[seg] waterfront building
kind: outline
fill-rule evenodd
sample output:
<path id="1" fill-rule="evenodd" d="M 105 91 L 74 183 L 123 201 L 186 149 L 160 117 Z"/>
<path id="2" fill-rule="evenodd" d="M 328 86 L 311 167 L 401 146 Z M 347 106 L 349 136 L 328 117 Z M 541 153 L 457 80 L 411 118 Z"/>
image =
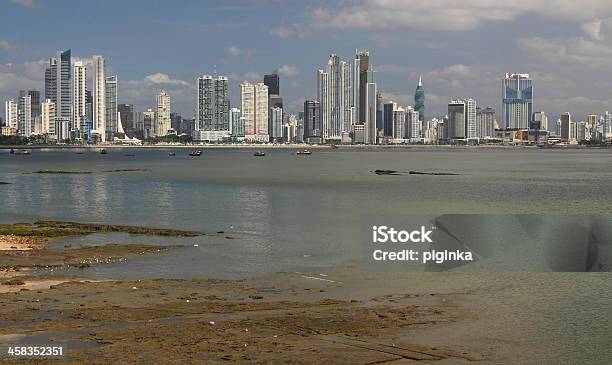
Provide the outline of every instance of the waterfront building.
<path id="1" fill-rule="evenodd" d="M 422 123 L 425 119 L 425 93 L 423 85 L 421 76 L 419 76 L 419 80 L 415 93 L 414 99 L 415 105 L 414 109 L 419 113 L 419 118 Z"/>
<path id="2" fill-rule="evenodd" d="M 149 138 L 155 136 L 155 123 L 156 119 L 155 114 L 157 113 L 150 108 L 141 114 L 142 122 L 141 122 L 143 133 L 143 138 Z"/>
<path id="3" fill-rule="evenodd" d="M 383 103 L 383 135 L 389 138 L 394 137 L 395 133 L 394 132 L 394 114 L 397 109 L 397 103 L 391 101 L 388 103 Z"/>
<path id="4" fill-rule="evenodd" d="M 256 135 L 255 120 L 255 87 L 249 81 L 245 80 L 240 86 L 240 103 L 241 117 L 244 118 L 244 128 L 245 138 L 250 140 L 254 140 Z"/>
<path id="5" fill-rule="evenodd" d="M 420 116 L 419 112 L 409 105 L 406 110 L 406 122 L 407 126 L 406 131 L 407 133 L 406 138 L 413 142 L 417 142 L 422 136 L 422 121 L 420 120 Z"/>
<path id="6" fill-rule="evenodd" d="M 502 101 L 503 106 L 502 115 L 502 121 L 505 129 L 528 129 L 530 126 L 530 120 L 533 110 L 533 88 L 532 81 L 529 74 L 522 74 L 506 73 L 505 77 L 502 81 L 503 92 Z"/>
<path id="7" fill-rule="evenodd" d="M 305 142 L 310 143 L 321 143 L 322 134 L 321 133 L 321 124 L 320 113 L 321 109 L 319 101 L 309 100 L 304 102 L 304 131 L 303 138 Z"/>
<path id="8" fill-rule="evenodd" d="M 5 126 L 12 128 L 16 130 L 18 129 L 19 120 L 18 111 L 18 104 L 13 100 L 15 99 L 5 100 L 5 118 L 4 120 Z"/>
<path id="9" fill-rule="evenodd" d="M 117 75 L 112 76 L 107 76 L 105 80 L 105 108 L 106 118 L 105 116 L 106 124 L 106 141 L 113 141 L 114 136 L 118 131 L 118 111 L 117 107 L 118 103 L 118 88 L 117 90 L 118 82 Z"/>
<path id="10" fill-rule="evenodd" d="M 73 105 L 73 112 L 72 110 L 73 117 L 72 128 L 80 131 L 81 135 L 85 129 L 85 125 L 87 118 L 87 69 L 81 60 L 73 63 L 73 84 L 72 89 L 73 95 L 72 99 Z"/>
<path id="11" fill-rule="evenodd" d="M 230 106 L 228 78 L 225 76 L 204 75 L 197 78 L 196 82 L 197 98 L 196 119 L 194 137 L 195 140 L 206 141 L 219 141 L 230 136 L 231 131 L 230 118 Z"/>
<path id="12" fill-rule="evenodd" d="M 464 99 L 454 99 L 448 105 L 448 139 L 455 140 L 464 139 L 468 139 L 468 101 Z"/>
<path id="13" fill-rule="evenodd" d="M 259 142 L 270 142 L 269 125 L 269 100 L 268 87 L 262 83 L 257 83 L 254 87 L 254 116 L 255 136 L 255 140 Z"/>
<path id="14" fill-rule="evenodd" d="M 32 100 L 31 95 L 27 94 L 22 94 L 19 99 L 18 108 L 18 132 L 21 136 L 28 137 L 32 134 L 33 130 L 32 105 Z"/>
<path id="15" fill-rule="evenodd" d="M 171 127 L 170 112 L 171 100 L 169 94 L 162 90 L 156 97 L 156 108 L 155 117 L 154 132 L 155 136 L 164 136 L 172 133 Z"/>
<path id="16" fill-rule="evenodd" d="M 495 126 L 496 122 L 495 113 L 495 109 L 488 107 L 484 108 L 476 107 L 476 138 L 482 139 L 495 137 Z"/>
<path id="17" fill-rule="evenodd" d="M 405 142 L 407 133 L 407 128 L 406 109 L 400 106 L 395 105 L 393 112 L 392 123 L 393 127 L 392 134 L 395 143 L 401 143 Z"/>
<path id="18" fill-rule="evenodd" d="M 560 131 L 559 135 L 562 140 L 569 141 L 571 140 L 574 134 L 572 130 L 572 120 L 571 115 L 569 112 L 565 112 L 567 113 L 562 114 L 560 120 Z"/>
<path id="19" fill-rule="evenodd" d="M 55 104 L 57 117 L 62 118 L 66 118 L 72 122 L 72 111 L 73 107 L 72 100 L 72 78 L 71 55 L 71 50 L 67 50 L 63 52 L 58 51 L 56 57 L 50 59 L 49 65 L 45 71 L 45 99 L 51 99 Z"/>
<path id="20" fill-rule="evenodd" d="M 41 105 L 41 131 L 43 134 L 47 134 L 54 137 L 56 136 L 55 126 L 56 124 L 56 116 L 55 103 L 50 99 L 46 99 Z"/>
<path id="21" fill-rule="evenodd" d="M 120 118 L 125 134 L 130 137 L 134 137 L 134 132 L 136 128 L 134 107 L 133 104 L 118 104 L 117 108 Z"/>
<path id="22" fill-rule="evenodd" d="M 245 128 L 244 124 L 245 120 L 241 115 L 241 110 L 237 108 L 232 108 L 230 111 L 231 130 L 231 134 L 233 137 L 242 138 L 245 136 Z"/>
<path id="23" fill-rule="evenodd" d="M 271 114 L 270 118 L 271 122 L 269 134 L 270 134 L 270 138 L 272 142 L 278 142 L 283 139 L 283 109 L 279 107 L 273 107 L 271 110 Z"/>
<path id="24" fill-rule="evenodd" d="M 364 143 L 369 144 L 378 144 L 378 132 L 376 124 L 378 95 L 377 84 L 373 80 L 373 74 L 370 70 L 370 74 L 367 79 L 373 82 L 368 82 L 365 89 L 367 98 L 366 99 L 365 110 L 367 111 L 364 126 Z"/>
<path id="25" fill-rule="evenodd" d="M 324 140 L 341 142 L 343 139 L 347 142 L 352 128 L 351 115 L 351 72 L 349 64 L 342 60 L 336 55 L 332 54 L 329 59 L 325 70 L 319 70 L 317 96 L 321 104 L 322 136 Z"/>
<path id="26" fill-rule="evenodd" d="M 93 117 L 92 120 L 92 130 L 91 132 L 95 141 L 104 142 L 106 141 L 106 86 L 105 65 L 105 61 L 103 57 L 96 54 L 93 58 L 93 73 L 92 77 L 93 83 L 92 108 Z"/>

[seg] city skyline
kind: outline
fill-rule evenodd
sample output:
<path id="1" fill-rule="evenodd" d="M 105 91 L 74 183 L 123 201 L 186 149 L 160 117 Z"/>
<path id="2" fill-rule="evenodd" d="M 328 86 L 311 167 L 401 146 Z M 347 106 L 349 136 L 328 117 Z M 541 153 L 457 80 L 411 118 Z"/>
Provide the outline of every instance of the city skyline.
<path id="1" fill-rule="evenodd" d="M 40 69 L 46 66 L 50 57 L 58 50 L 72 49 L 75 63 L 101 53 L 107 61 L 109 75 L 120 75 L 120 103 L 134 104 L 137 110 L 155 108 L 155 96 L 162 88 L 173 96 L 173 109 L 187 118 L 193 115 L 194 76 L 217 72 L 230 78 L 230 99 L 239 100 L 237 85 L 245 78 L 254 82 L 263 81 L 263 75 L 276 70 L 284 80 L 282 90 L 286 111 L 300 111 L 304 101 L 315 99 L 317 82 L 311 76 L 314 69 L 325 65 L 320 61 L 333 52 L 349 62 L 355 48 L 366 49 L 372 54 L 378 84 L 384 100 L 393 100 L 403 105 L 412 105 L 414 88 L 421 73 L 427 88 L 427 117 L 445 115 L 447 101 L 459 97 L 472 97 L 496 109 L 500 120 L 501 102 L 490 90 L 498 90 L 505 71 L 529 72 L 538 89 L 535 110 L 545 110 L 552 120 L 567 111 L 580 118 L 593 113 L 603 114 L 612 103 L 606 91 L 606 55 L 611 52 L 608 42 L 610 9 L 598 3 L 586 10 L 567 3 L 550 10 L 543 6 L 512 3 L 482 12 L 478 0 L 461 4 L 462 12 L 455 18 L 444 18 L 445 11 L 439 4 L 411 6 L 403 2 L 358 1 L 339 5 L 317 2 L 301 5 L 290 2 L 280 7 L 269 1 L 235 2 L 230 5 L 207 2 L 185 2 L 179 7 L 157 2 L 146 2 L 144 6 L 123 7 L 121 14 L 111 15 L 114 29 L 106 29 L 107 19 L 92 17 L 93 13 L 107 14 L 120 3 L 108 2 L 78 7 L 45 1 L 8 1 L 1 6 L 8 19 L 0 25 L 0 95 L 3 100 L 16 97 L 14 90 L 40 89 Z M 71 22 L 59 22 L 56 35 L 47 34 L 42 28 L 45 19 L 65 13 L 68 8 L 76 13 Z M 357 26 L 350 22 L 365 10 L 372 10 L 372 19 L 387 19 L 388 24 L 366 21 Z M 157 39 L 164 44 L 164 53 L 152 46 L 151 39 Z M 192 46 L 203 42 L 207 44 L 206 51 Z M 28 23 L 23 31 L 16 33 L 17 25 Z M 240 35 L 249 32 L 251 40 L 247 41 Z M 499 18 L 485 14 L 501 11 Z M 449 2 L 446 6 L 452 10 L 458 6 Z M 71 27 L 79 27 L 79 32 L 71 32 Z M 427 23 L 424 19 L 439 20 Z M 145 19 L 132 22 L 135 17 Z"/>

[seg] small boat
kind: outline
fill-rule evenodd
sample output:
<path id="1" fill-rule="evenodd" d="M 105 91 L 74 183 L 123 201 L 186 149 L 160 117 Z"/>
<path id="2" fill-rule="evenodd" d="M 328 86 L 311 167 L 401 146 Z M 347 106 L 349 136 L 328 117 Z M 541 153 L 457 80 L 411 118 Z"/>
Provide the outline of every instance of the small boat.
<path id="1" fill-rule="evenodd" d="M 169 156 L 176 156 L 175 152 L 171 152 L 170 151 Z"/>
<path id="2" fill-rule="evenodd" d="M 267 156 L 266 155 L 266 153 L 262 151 L 256 151 L 254 154 L 254 156 L 259 157 Z"/>
<path id="3" fill-rule="evenodd" d="M 101 149 L 100 152 L 100 154 L 104 155 L 108 153 L 107 152 L 105 149 Z"/>
<path id="4" fill-rule="evenodd" d="M 312 153 L 311 151 L 304 149 L 306 150 L 297 151 L 296 154 L 297 155 L 311 155 Z"/>
<path id="5" fill-rule="evenodd" d="M 19 155 L 30 155 L 31 152 L 29 150 L 23 149 L 24 150 L 20 150 L 14 151 L 14 154 Z"/>
<path id="6" fill-rule="evenodd" d="M 202 152 L 201 150 L 194 150 L 189 153 L 189 156 L 194 156 L 198 157 L 201 156 Z"/>

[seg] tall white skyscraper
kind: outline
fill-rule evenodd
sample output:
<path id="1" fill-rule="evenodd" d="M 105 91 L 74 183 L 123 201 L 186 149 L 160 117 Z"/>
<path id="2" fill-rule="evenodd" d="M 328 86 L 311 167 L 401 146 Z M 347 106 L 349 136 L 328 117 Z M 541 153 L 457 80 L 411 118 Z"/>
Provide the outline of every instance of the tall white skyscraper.
<path id="1" fill-rule="evenodd" d="M 16 129 L 14 130 L 18 129 L 18 123 L 19 119 L 18 114 L 18 104 L 12 99 L 10 100 L 6 100 L 5 103 L 5 125 L 9 127 Z"/>
<path id="2" fill-rule="evenodd" d="M 249 81 L 245 80 L 240 86 L 241 91 L 240 94 L 240 102 L 241 116 L 244 120 L 244 132 L 245 138 L 250 140 L 255 139 L 256 132 L 255 123 L 255 87 Z"/>
<path id="3" fill-rule="evenodd" d="M 332 54 L 329 59 L 326 70 L 319 70 L 318 89 L 318 97 L 321 104 L 321 115 L 323 136 L 324 140 L 342 140 L 343 135 L 347 139 L 352 127 L 352 107 L 351 72 L 350 65 L 343 61 L 337 56 Z"/>
<path id="4" fill-rule="evenodd" d="M 612 114 L 611 114 L 607 111 L 606 111 L 603 117 L 603 123 L 604 139 L 609 138 L 609 136 L 612 132 Z"/>
<path id="5" fill-rule="evenodd" d="M 170 96 L 163 90 L 157 95 L 156 102 L 155 127 L 155 136 L 164 136 L 168 134 L 171 129 L 170 106 L 171 101 Z"/>
<path id="6" fill-rule="evenodd" d="M 196 79 L 197 101 L 195 129 L 196 140 L 206 140 L 208 141 L 219 140 L 230 136 L 230 121 L 229 108 L 230 104 L 229 95 L 228 78 L 224 76 L 218 76 L 204 75 Z"/>
<path id="7" fill-rule="evenodd" d="M 264 83 L 257 83 L 254 88 L 254 104 L 255 108 L 254 112 L 255 120 L 255 131 L 257 140 L 263 142 L 269 142 L 269 130 L 268 125 L 269 121 L 268 88 Z"/>
<path id="8" fill-rule="evenodd" d="M 377 102 L 378 100 L 377 95 L 378 93 L 377 88 L 377 84 L 374 82 L 368 82 L 366 85 L 366 104 L 365 102 L 366 117 L 364 125 L 364 136 L 365 144 L 377 144 L 378 140 L 377 129 L 376 125 L 377 109 Z M 371 77 L 370 80 L 374 80 Z"/>
<path id="9" fill-rule="evenodd" d="M 73 129 L 79 129 L 82 133 L 84 130 L 84 124 L 87 114 L 87 98 L 86 94 L 87 88 L 87 70 L 83 62 L 78 61 L 73 64 L 73 88 L 72 86 L 73 94 Z"/>
<path id="10" fill-rule="evenodd" d="M 41 132 L 44 134 L 48 134 L 55 137 L 56 112 L 55 107 L 55 103 L 51 99 L 47 99 L 41 103 Z"/>
<path id="11" fill-rule="evenodd" d="M 96 134 L 101 142 L 106 142 L 106 87 L 105 64 L 105 59 L 101 56 L 93 56 L 94 69 L 93 76 L 93 124 L 92 133 Z"/>
<path id="12" fill-rule="evenodd" d="M 412 107 L 410 105 L 406 110 L 406 121 L 408 126 L 407 131 L 407 138 L 412 139 L 418 139 L 422 137 L 422 122 L 420 118 L 419 112 Z"/>
<path id="13" fill-rule="evenodd" d="M 466 107 L 466 128 L 467 138 L 478 138 L 477 132 L 476 117 L 476 104 L 475 100 L 469 98 L 465 99 Z"/>
<path id="14" fill-rule="evenodd" d="M 18 107 L 18 128 L 19 134 L 23 136 L 28 137 L 32 134 L 33 130 L 32 105 L 31 96 L 26 94 L 26 95 L 20 97 Z"/>
<path id="15" fill-rule="evenodd" d="M 283 137 L 283 109 L 279 107 L 275 107 L 271 109 L 272 116 L 271 114 L 271 120 L 270 137 L 273 141 L 277 141 Z"/>

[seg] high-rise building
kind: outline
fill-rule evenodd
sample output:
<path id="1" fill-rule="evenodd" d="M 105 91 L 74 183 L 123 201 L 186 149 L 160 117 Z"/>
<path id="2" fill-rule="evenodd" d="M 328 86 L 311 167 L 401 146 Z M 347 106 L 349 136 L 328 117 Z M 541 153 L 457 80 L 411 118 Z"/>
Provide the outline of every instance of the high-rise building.
<path id="1" fill-rule="evenodd" d="M 268 87 L 262 83 L 257 83 L 254 87 L 254 115 L 255 119 L 254 120 L 256 140 L 260 142 L 270 142 L 269 127 L 269 107 L 268 100 L 269 102 Z"/>
<path id="2" fill-rule="evenodd" d="M 378 132 L 376 124 L 378 105 L 378 95 L 377 84 L 373 80 L 372 72 L 370 70 L 368 78 L 369 82 L 367 83 L 365 88 L 366 92 L 366 102 L 363 109 L 366 111 L 364 127 L 364 144 L 378 144 Z"/>
<path id="3" fill-rule="evenodd" d="M 156 113 L 150 108 L 141 113 L 142 122 L 141 122 L 143 133 L 143 138 L 150 138 L 155 136 L 155 131 Z"/>
<path id="4" fill-rule="evenodd" d="M 548 130 L 548 119 L 544 111 L 539 111 L 533 113 L 531 125 L 530 129 L 535 130 L 549 131 Z"/>
<path id="5" fill-rule="evenodd" d="M 32 105 L 32 97 L 28 94 L 24 94 L 19 98 L 18 109 L 18 131 L 21 136 L 28 137 L 32 134 L 33 130 Z"/>
<path id="6" fill-rule="evenodd" d="M 476 107 L 476 137 L 482 139 L 487 138 L 491 138 L 495 137 L 495 109 L 490 107 L 482 108 Z"/>
<path id="7" fill-rule="evenodd" d="M 51 99 L 46 99 L 41 105 L 41 117 L 42 133 L 52 135 L 50 136 L 55 136 L 56 112 L 55 108 L 55 104 Z"/>
<path id="8" fill-rule="evenodd" d="M 197 78 L 196 82 L 197 98 L 197 103 L 195 129 L 194 137 L 196 140 L 217 141 L 221 140 L 230 136 L 230 107 L 228 77 L 222 76 L 218 76 L 204 75 Z"/>
<path id="9" fill-rule="evenodd" d="M 320 143 L 322 135 L 321 132 L 321 122 L 320 113 L 321 109 L 319 101 L 308 100 L 304 102 L 304 134 L 303 138 L 305 142 L 310 143 Z"/>
<path id="10" fill-rule="evenodd" d="M 72 78 L 71 55 L 71 50 L 67 50 L 63 52 L 58 51 L 56 57 L 50 59 L 50 63 L 45 72 L 45 99 L 51 99 L 56 105 L 56 113 L 57 117 L 72 121 Z"/>
<path id="11" fill-rule="evenodd" d="M 231 108 L 230 112 L 231 132 L 232 136 L 241 138 L 245 136 L 244 120 L 241 116 L 241 110 L 237 108 Z"/>
<path id="12" fill-rule="evenodd" d="M 612 114 L 611 114 L 607 111 L 606 111 L 603 117 L 603 131 L 604 139 L 607 139 L 612 132 Z"/>
<path id="13" fill-rule="evenodd" d="M 92 80 L 93 78 L 93 117 L 92 134 L 96 135 L 95 139 L 105 143 L 106 139 L 106 86 L 105 65 L 105 61 L 103 57 L 97 55 L 93 57 L 93 68 L 94 70 Z"/>
<path id="14" fill-rule="evenodd" d="M 170 112 L 171 100 L 169 94 L 162 90 L 156 97 L 156 102 L 155 123 L 154 130 L 155 136 L 164 136 L 171 133 L 171 127 Z"/>
<path id="15" fill-rule="evenodd" d="M 283 136 L 283 109 L 279 107 L 274 107 L 271 110 L 271 114 L 270 118 L 271 122 L 270 125 L 270 130 L 269 132 L 271 141 L 276 142 L 280 141 Z"/>
<path id="16" fill-rule="evenodd" d="M 321 104 L 321 109 L 322 131 L 324 140 L 337 140 L 339 141 L 348 139 L 352 128 L 351 117 L 351 72 L 350 67 L 346 62 L 341 60 L 338 56 L 332 54 L 329 59 L 326 70 L 319 70 L 318 85 L 318 98 Z"/>
<path id="17" fill-rule="evenodd" d="M 419 117 L 421 122 L 423 122 L 425 117 L 425 95 L 424 88 L 422 84 L 422 79 L 423 78 L 419 77 L 419 82 L 415 92 L 414 101 L 415 101 L 415 105 L 414 109 L 419 112 Z"/>
<path id="18" fill-rule="evenodd" d="M 505 77 L 502 81 L 503 85 L 503 94 L 502 98 L 503 108 L 502 115 L 504 128 L 509 129 L 528 129 L 530 126 L 530 120 L 533 110 L 533 86 L 529 74 L 518 74 L 506 73 Z"/>
<path id="19" fill-rule="evenodd" d="M 73 64 L 73 84 L 72 88 L 73 92 L 73 129 L 79 129 L 82 134 L 85 128 L 84 124 L 86 123 L 87 117 L 87 70 L 83 62 L 78 61 Z"/>
<path id="20" fill-rule="evenodd" d="M 134 108 L 133 104 L 118 104 L 117 108 L 125 134 L 133 138 L 136 126 L 135 123 L 135 117 Z"/>
<path id="21" fill-rule="evenodd" d="M 249 81 L 245 80 L 240 86 L 240 104 L 241 116 L 244 120 L 244 130 L 245 138 L 250 140 L 254 140 L 256 135 L 255 120 L 255 87 Z"/>
<path id="22" fill-rule="evenodd" d="M 105 89 L 106 97 L 105 95 L 106 111 L 106 141 L 112 141 L 115 135 L 118 131 L 118 111 L 117 107 L 118 103 L 118 92 L 117 88 L 118 84 L 117 76 L 116 75 L 112 76 L 107 76 L 105 82 Z"/>
<path id="23" fill-rule="evenodd" d="M 422 121 L 421 123 L 419 112 L 412 107 L 409 106 L 406 111 L 407 138 L 411 140 L 420 139 L 422 136 Z"/>
<path id="24" fill-rule="evenodd" d="M 5 118 L 4 122 L 7 127 L 14 128 L 16 131 L 18 128 L 19 121 L 18 108 L 18 104 L 13 99 L 5 101 Z"/>
<path id="25" fill-rule="evenodd" d="M 366 107 L 367 101 L 367 84 L 371 82 L 370 78 L 369 52 L 361 51 L 356 51 L 356 55 L 354 63 L 353 78 L 356 82 L 358 79 L 358 86 L 355 86 L 353 94 L 356 103 L 355 107 L 357 114 L 357 121 L 354 123 L 365 123 L 368 112 Z"/>
<path id="26" fill-rule="evenodd" d="M 395 107 L 392 113 L 393 135 L 393 139 L 398 140 L 402 140 L 406 139 L 406 111 L 403 107 L 395 105 Z M 385 117 L 386 119 L 386 114 Z"/>
<path id="27" fill-rule="evenodd" d="M 472 99 L 465 99 L 461 100 L 452 100 L 448 105 L 448 139 L 460 139 L 477 138 L 476 113 L 476 102 Z"/>
<path id="28" fill-rule="evenodd" d="M 383 104 L 383 133 L 384 137 L 392 137 L 395 135 L 394 130 L 395 123 L 394 122 L 395 111 L 397 110 L 397 103 L 391 101 L 391 102 Z"/>
<path id="29" fill-rule="evenodd" d="M 561 120 L 560 127 L 560 136 L 563 140 L 567 141 L 571 140 L 574 133 L 572 133 L 572 122 L 571 113 L 567 112 L 561 115 L 561 117 L 560 122 Z"/>
<path id="30" fill-rule="evenodd" d="M 22 97 L 28 95 L 31 97 L 31 103 L 32 121 L 41 115 L 41 108 L 40 104 L 41 102 L 40 95 L 40 91 L 36 90 L 20 90 L 19 96 Z"/>
<path id="31" fill-rule="evenodd" d="M 275 72 L 274 73 L 266 75 L 264 75 L 264 83 L 268 88 L 269 95 L 280 95 L 279 75 Z"/>

